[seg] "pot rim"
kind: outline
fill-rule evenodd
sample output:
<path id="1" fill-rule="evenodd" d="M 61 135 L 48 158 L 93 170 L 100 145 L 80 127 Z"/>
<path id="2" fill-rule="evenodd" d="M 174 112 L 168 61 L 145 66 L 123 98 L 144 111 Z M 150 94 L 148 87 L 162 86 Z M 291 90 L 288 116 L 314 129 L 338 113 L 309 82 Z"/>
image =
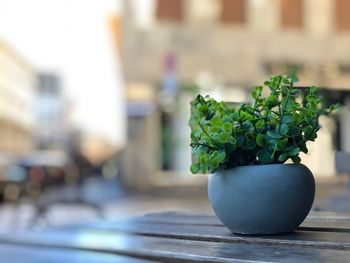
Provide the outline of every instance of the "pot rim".
<path id="1" fill-rule="evenodd" d="M 214 173 L 212 174 L 214 174 L 222 172 L 227 172 L 233 170 L 243 168 L 241 169 L 246 169 L 260 167 L 260 168 L 265 167 L 295 167 L 299 166 L 305 168 L 309 170 L 309 168 L 305 165 L 301 163 L 297 164 L 291 163 L 285 163 L 281 164 L 265 164 L 251 165 L 237 166 L 232 168 L 224 169 L 218 171 Z"/>

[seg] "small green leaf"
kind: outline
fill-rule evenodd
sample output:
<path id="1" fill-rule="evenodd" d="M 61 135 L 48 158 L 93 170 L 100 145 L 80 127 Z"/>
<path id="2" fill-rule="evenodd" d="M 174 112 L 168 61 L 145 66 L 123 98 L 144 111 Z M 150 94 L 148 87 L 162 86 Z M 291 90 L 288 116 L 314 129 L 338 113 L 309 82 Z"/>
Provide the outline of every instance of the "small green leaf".
<path id="1" fill-rule="evenodd" d="M 288 151 L 288 155 L 290 156 L 294 156 L 299 154 L 300 150 L 299 147 L 296 147 Z"/>
<path id="2" fill-rule="evenodd" d="M 223 124 L 223 129 L 222 127 L 223 131 L 227 134 L 231 134 L 232 133 L 233 125 L 232 123 L 226 122 Z"/>
<path id="3" fill-rule="evenodd" d="M 282 139 L 277 140 L 277 145 L 279 150 L 284 150 L 286 146 L 288 143 L 288 138 L 283 139 L 281 140 Z"/>
<path id="4" fill-rule="evenodd" d="M 226 157 L 226 152 L 224 151 L 219 151 L 219 152 L 215 159 L 219 162 L 220 162 L 220 163 L 224 161 Z"/>
<path id="5" fill-rule="evenodd" d="M 299 145 L 300 151 L 301 151 L 306 154 L 308 153 L 308 151 L 307 147 L 305 143 L 303 143 Z"/>
<path id="6" fill-rule="evenodd" d="M 256 99 L 261 96 L 262 91 L 263 87 L 261 86 L 257 86 L 252 90 L 251 94 L 254 99 Z"/>
<path id="7" fill-rule="evenodd" d="M 258 134 L 256 137 L 256 144 L 262 147 L 265 147 L 267 145 L 267 141 L 264 135 L 262 134 Z"/>
<path id="8" fill-rule="evenodd" d="M 206 164 L 207 162 L 207 156 L 204 154 L 200 156 L 199 161 L 200 164 Z"/>
<path id="9" fill-rule="evenodd" d="M 223 123 L 231 123 L 232 125 L 233 119 L 231 116 L 224 116 L 223 121 L 222 119 Z"/>
<path id="10" fill-rule="evenodd" d="M 304 131 L 304 135 L 306 140 L 310 140 L 313 135 L 314 130 L 312 126 L 310 125 L 306 127 L 305 127 Z"/>
<path id="11" fill-rule="evenodd" d="M 279 103 L 279 102 L 276 96 L 272 95 L 270 95 L 266 100 L 267 104 L 270 109 L 278 105 Z"/>
<path id="12" fill-rule="evenodd" d="M 223 144 L 226 143 L 229 137 L 228 135 L 224 133 L 220 133 L 218 137 L 217 137 L 219 142 Z"/>
<path id="13" fill-rule="evenodd" d="M 242 125 L 243 129 L 247 132 L 249 132 L 253 130 L 254 128 L 252 123 L 248 121 L 245 121 Z"/>
<path id="14" fill-rule="evenodd" d="M 240 134 L 241 135 L 237 135 L 236 138 L 236 143 L 237 147 L 241 146 L 244 142 L 244 136 Z"/>
<path id="15" fill-rule="evenodd" d="M 291 158 L 294 164 L 300 164 L 301 160 L 302 159 L 298 156 L 292 156 Z"/>
<path id="16" fill-rule="evenodd" d="M 292 115 L 284 115 L 283 118 L 282 123 L 285 124 L 289 124 L 294 122 L 294 119 Z"/>
<path id="17" fill-rule="evenodd" d="M 219 163 L 217 159 L 211 159 L 209 162 L 209 164 L 214 170 L 218 168 L 220 164 Z"/>
<path id="18" fill-rule="evenodd" d="M 272 138 L 276 139 L 280 139 L 283 138 L 283 135 L 276 133 L 276 131 L 267 131 L 267 135 Z"/>
<path id="19" fill-rule="evenodd" d="M 270 163 L 274 160 L 273 159 L 271 156 L 272 154 L 266 149 L 261 149 L 257 154 L 258 160 L 263 163 L 266 164 L 266 163 Z"/>
<path id="20" fill-rule="evenodd" d="M 195 163 L 191 165 L 190 168 L 191 173 L 194 174 L 198 173 L 200 170 L 200 165 L 197 163 Z"/>
<path id="21" fill-rule="evenodd" d="M 283 78 L 282 81 L 283 84 L 289 85 L 290 84 L 290 80 L 286 78 Z"/>
<path id="22" fill-rule="evenodd" d="M 211 121 L 211 124 L 214 126 L 221 126 L 222 124 L 222 120 L 221 119 L 217 117 L 213 117 Z"/>
<path id="23" fill-rule="evenodd" d="M 206 114 L 208 111 L 208 106 L 204 104 L 205 105 L 199 105 L 201 106 L 197 107 L 200 112 L 204 114 Z"/>
<path id="24" fill-rule="evenodd" d="M 265 124 L 264 120 L 260 119 L 255 123 L 255 128 L 259 130 L 264 129 L 265 128 Z"/>
<path id="25" fill-rule="evenodd" d="M 287 160 L 289 158 L 288 153 L 284 153 L 280 155 L 278 159 L 279 161 L 283 162 Z"/>
<path id="26" fill-rule="evenodd" d="M 282 135 L 286 135 L 288 133 L 289 129 L 288 125 L 284 123 L 282 124 L 281 124 L 279 128 L 280 132 Z"/>
<path id="27" fill-rule="evenodd" d="M 229 143 L 234 146 L 238 143 L 237 142 L 236 138 L 235 138 L 231 136 L 229 138 Z"/>
<path id="28" fill-rule="evenodd" d="M 255 148 L 257 144 L 256 143 L 255 139 L 251 139 L 247 137 L 246 138 L 242 146 L 240 147 L 245 150 L 250 150 Z"/>
<path id="29" fill-rule="evenodd" d="M 300 133 L 300 129 L 296 127 L 294 127 L 290 129 L 288 133 L 289 136 L 298 136 Z"/>

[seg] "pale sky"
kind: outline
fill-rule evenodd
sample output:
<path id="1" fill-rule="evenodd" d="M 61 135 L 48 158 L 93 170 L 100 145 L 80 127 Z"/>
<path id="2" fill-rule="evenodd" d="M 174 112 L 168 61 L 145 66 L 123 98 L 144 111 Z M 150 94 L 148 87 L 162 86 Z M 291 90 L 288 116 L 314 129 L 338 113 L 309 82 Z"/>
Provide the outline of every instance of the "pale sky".
<path id="1" fill-rule="evenodd" d="M 108 19 L 110 15 L 117 14 L 120 9 L 120 0 L 0 0 L 0 38 L 15 48 L 17 52 L 27 59 L 37 71 L 52 72 L 59 74 L 62 78 L 66 95 L 73 103 L 75 111 L 72 117 L 73 123 L 82 128 L 86 133 L 105 138 L 117 146 L 123 145 L 125 141 L 125 110 L 123 97 L 124 91 L 124 86 L 119 63 L 111 30 L 108 26 Z"/>

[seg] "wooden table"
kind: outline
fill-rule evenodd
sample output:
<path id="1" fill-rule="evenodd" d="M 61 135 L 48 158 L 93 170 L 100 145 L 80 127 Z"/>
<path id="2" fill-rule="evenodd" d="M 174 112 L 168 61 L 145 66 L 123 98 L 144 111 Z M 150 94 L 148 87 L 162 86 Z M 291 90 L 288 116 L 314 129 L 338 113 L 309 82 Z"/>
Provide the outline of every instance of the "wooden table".
<path id="1" fill-rule="evenodd" d="M 96 224 L 89 224 L 53 230 L 23 232 L 15 235 L 4 234 L 0 235 L 0 262 L 8 262 L 12 263 L 23 262 L 60 262 L 75 263 L 114 262 L 248 262 L 350 262 L 350 213 L 315 212 L 310 214 L 306 220 L 296 232 L 290 234 L 267 236 L 244 236 L 231 234 L 214 216 L 182 213 L 178 212 L 166 212 L 162 213 L 147 214 L 144 216 L 121 221 L 109 221 Z"/>

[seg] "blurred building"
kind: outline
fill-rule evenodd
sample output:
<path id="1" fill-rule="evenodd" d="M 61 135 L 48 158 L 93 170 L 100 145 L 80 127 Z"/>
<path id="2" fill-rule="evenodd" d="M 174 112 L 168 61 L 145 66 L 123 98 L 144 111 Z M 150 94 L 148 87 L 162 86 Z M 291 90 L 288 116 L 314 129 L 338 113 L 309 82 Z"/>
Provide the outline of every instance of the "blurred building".
<path id="1" fill-rule="evenodd" d="M 1 156 L 7 156 L 12 157 L 27 153 L 33 150 L 34 144 L 33 138 L 34 130 L 34 125 L 33 102 L 36 83 L 36 76 L 31 66 L 23 59 L 10 47 L 5 43 L 0 40 L 0 152 Z"/>
<path id="2" fill-rule="evenodd" d="M 221 78 L 223 83 L 239 84 L 245 87 L 250 87 L 264 79 L 267 74 L 286 71 L 286 66 L 295 66 L 300 69 L 302 84 L 316 83 L 323 86 L 346 87 L 350 80 L 350 55 L 349 51 L 350 41 L 350 18 L 347 13 L 350 7 L 350 2 L 345 0 L 273 0 L 162 0 L 160 1 L 142 1 L 152 3 L 148 5 L 148 13 L 142 9 L 141 4 L 129 5 L 126 11 L 123 34 L 124 66 L 127 80 L 158 83 L 163 57 L 170 51 L 175 53 L 179 61 L 178 76 L 182 82 L 192 82 L 195 76 L 203 70 Z"/>
<path id="3" fill-rule="evenodd" d="M 42 150 L 55 149 L 64 150 L 67 146 L 68 133 L 66 119 L 66 115 L 67 105 L 62 93 L 62 88 L 60 78 L 53 74 L 39 74 L 38 78 L 39 80 L 38 86 L 36 90 L 35 112 L 37 123 L 35 137 L 37 147 Z"/>
<path id="4" fill-rule="evenodd" d="M 344 0 L 220 0 L 150 0 L 148 1 L 125 1 L 122 42 L 123 60 L 126 82 L 133 85 L 137 83 L 146 87 L 160 87 L 163 74 L 162 66 L 164 59 L 170 51 L 177 57 L 177 77 L 181 87 L 198 81 L 207 86 L 206 91 L 218 99 L 246 101 L 251 87 L 262 82 L 268 75 L 285 73 L 289 67 L 297 68 L 302 86 L 314 84 L 334 90 L 332 100 L 337 101 L 349 95 L 350 85 L 350 17 L 348 13 L 350 1 Z M 339 133 L 333 119 L 322 118 L 321 122 L 323 126 L 317 142 L 310 144 L 311 150 L 308 156 L 303 157 L 304 162 L 318 175 L 335 175 L 334 152 L 338 150 L 333 137 Z M 177 100 L 178 108 L 174 133 L 180 135 L 181 139 L 175 144 L 180 148 L 189 147 L 185 136 L 188 132 L 186 119 L 188 115 L 187 104 L 191 96 L 180 91 L 180 96 Z M 350 127 L 349 119 L 342 114 L 339 121 L 339 125 L 342 132 L 340 145 L 350 145 L 350 138 L 344 135 L 350 132 L 346 127 Z M 183 160 L 173 160 L 181 171 L 188 168 L 189 152 L 185 153 L 180 150 L 175 156 L 182 156 Z M 339 90 L 346 91 L 340 94 Z"/>

